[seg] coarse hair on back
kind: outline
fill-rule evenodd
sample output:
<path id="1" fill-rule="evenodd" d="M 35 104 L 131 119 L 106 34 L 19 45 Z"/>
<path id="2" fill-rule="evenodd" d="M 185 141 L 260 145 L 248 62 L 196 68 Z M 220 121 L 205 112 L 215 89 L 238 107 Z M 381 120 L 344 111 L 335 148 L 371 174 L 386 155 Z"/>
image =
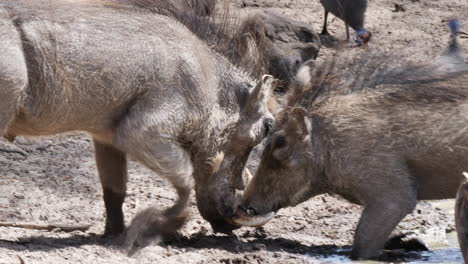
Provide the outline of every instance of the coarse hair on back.
<path id="1" fill-rule="evenodd" d="M 311 110 L 319 106 L 332 96 L 376 90 L 381 90 L 393 86 L 385 95 L 385 100 L 396 102 L 439 102 L 463 100 L 468 98 L 468 86 L 464 88 L 451 85 L 439 85 L 438 83 L 465 75 L 468 76 L 468 65 L 457 70 L 450 71 L 431 63 L 419 63 L 409 62 L 398 56 L 375 49 L 371 51 L 365 50 L 350 55 L 343 54 L 343 50 L 339 50 L 330 58 L 321 63 L 307 62 L 302 66 L 297 77 L 287 95 L 285 104 L 287 108 L 302 107 Z"/>
<path id="2" fill-rule="evenodd" d="M 224 1 L 223 5 L 218 4 L 217 0 L 99 0 L 108 3 L 117 8 L 135 8 L 143 12 L 149 12 L 171 17 L 178 21 L 186 27 L 213 50 L 225 57 L 234 65 L 241 69 L 253 78 L 258 78 L 265 73 L 269 62 L 266 58 L 268 49 L 268 43 L 265 36 L 259 36 L 255 30 L 260 22 L 248 17 L 248 18 L 242 21 L 239 15 L 229 9 L 229 1 Z"/>
<path id="3" fill-rule="evenodd" d="M 39 10 L 47 7 L 48 15 L 53 17 L 59 6 L 61 10 L 72 9 L 77 6 L 86 7 L 103 7 L 133 14 L 154 14 L 167 16 L 180 23 L 206 44 L 210 49 L 223 57 L 252 78 L 258 79 L 269 70 L 269 56 L 270 44 L 266 36 L 258 33 L 259 28 L 265 27 L 264 22 L 250 16 L 242 20 L 240 15 L 229 8 L 229 1 L 225 1 L 221 4 L 216 0 L 78 0 L 23 0 L 18 3 L 14 1 L 3 3 L 7 7 L 19 4 L 24 9 L 23 19 L 26 17 L 34 19 L 35 7 Z"/>

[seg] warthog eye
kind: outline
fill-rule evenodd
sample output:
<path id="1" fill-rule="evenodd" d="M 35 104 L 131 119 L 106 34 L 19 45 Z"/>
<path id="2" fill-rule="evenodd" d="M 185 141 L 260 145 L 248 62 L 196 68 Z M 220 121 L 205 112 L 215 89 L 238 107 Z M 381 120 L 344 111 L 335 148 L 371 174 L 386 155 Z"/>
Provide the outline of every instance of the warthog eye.
<path id="1" fill-rule="evenodd" d="M 264 127 L 265 131 L 264 136 L 266 137 L 268 134 L 273 128 L 275 124 L 275 121 L 272 119 L 266 119 L 264 122 Z"/>
<path id="2" fill-rule="evenodd" d="M 287 143 L 286 142 L 286 138 L 283 136 L 279 136 L 275 139 L 274 144 L 274 148 L 280 148 L 285 147 Z"/>

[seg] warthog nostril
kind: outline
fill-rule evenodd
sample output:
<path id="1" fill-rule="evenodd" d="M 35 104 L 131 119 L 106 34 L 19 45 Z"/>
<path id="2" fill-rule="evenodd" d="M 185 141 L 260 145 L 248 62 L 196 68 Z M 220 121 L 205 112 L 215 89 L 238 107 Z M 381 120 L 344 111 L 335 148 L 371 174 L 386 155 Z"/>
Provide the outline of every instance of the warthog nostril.
<path id="1" fill-rule="evenodd" d="M 239 205 L 238 208 L 240 210 L 243 212 L 247 212 L 247 208 L 243 205 Z"/>
<path id="2" fill-rule="evenodd" d="M 243 205 L 239 205 L 239 209 L 250 216 L 255 216 L 256 214 L 256 210 L 253 208 L 249 206 L 250 207 L 247 207 Z"/>
<path id="3" fill-rule="evenodd" d="M 256 214 L 256 212 L 254 208 L 250 207 L 246 209 L 248 210 L 246 211 L 248 215 L 253 216 L 257 215 Z"/>

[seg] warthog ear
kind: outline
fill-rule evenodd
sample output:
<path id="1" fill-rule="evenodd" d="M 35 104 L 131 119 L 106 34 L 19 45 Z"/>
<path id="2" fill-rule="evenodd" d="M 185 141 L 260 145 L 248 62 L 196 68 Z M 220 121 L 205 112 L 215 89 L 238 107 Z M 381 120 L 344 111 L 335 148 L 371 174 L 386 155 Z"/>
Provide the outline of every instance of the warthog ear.
<path id="1" fill-rule="evenodd" d="M 307 112 L 304 108 L 300 107 L 296 107 L 291 110 L 288 115 L 288 129 L 292 132 L 291 130 L 295 131 L 295 133 L 301 135 L 305 136 L 309 135 L 310 132 L 312 128 L 311 122 L 309 118 L 307 116 Z"/>
<path id="2" fill-rule="evenodd" d="M 309 86 L 312 81 L 312 79 L 311 70 L 315 62 L 310 60 L 305 62 L 304 62 L 298 70 L 295 77 L 294 81 L 289 89 L 290 89 L 288 97 L 287 105 L 290 107 L 294 106 L 301 98 L 302 97 L 304 92 Z"/>
<path id="3" fill-rule="evenodd" d="M 274 80 L 273 76 L 269 75 L 264 75 L 261 79 L 253 89 L 251 90 L 244 112 L 248 114 L 256 114 L 258 113 L 263 114 L 264 111 L 267 111 L 267 103 L 271 93 L 272 85 Z"/>
<path id="4" fill-rule="evenodd" d="M 299 69 L 296 74 L 295 79 L 300 85 L 300 86 L 304 86 L 311 82 L 312 78 L 311 73 L 311 68 L 313 68 L 315 64 L 315 61 L 311 60 L 307 60 L 309 61 L 304 62 Z"/>

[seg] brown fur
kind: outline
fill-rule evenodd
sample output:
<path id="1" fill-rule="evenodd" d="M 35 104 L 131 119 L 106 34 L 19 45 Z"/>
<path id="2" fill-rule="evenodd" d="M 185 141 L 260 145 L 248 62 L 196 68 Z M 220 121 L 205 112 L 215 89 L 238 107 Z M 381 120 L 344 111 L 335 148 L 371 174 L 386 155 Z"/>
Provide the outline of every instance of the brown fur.
<path id="1" fill-rule="evenodd" d="M 239 46 L 238 50 L 244 53 L 235 56 L 245 57 L 246 52 L 258 54 L 255 56 L 247 56 L 247 58 L 255 58 L 255 61 L 250 62 L 255 72 L 267 72 L 280 80 L 277 89 L 284 92 L 288 88 L 301 64 L 306 61 L 311 60 L 315 60 L 319 52 L 321 44 L 319 36 L 313 31 L 309 25 L 293 19 L 285 17 L 270 11 L 263 11 L 255 14 L 242 21 L 242 23 L 235 39 Z M 251 42 L 256 43 L 252 48 Z"/>
<path id="2" fill-rule="evenodd" d="M 290 107 L 299 106 L 311 109 L 319 105 L 322 100 L 330 96 L 340 94 L 347 94 L 359 91 L 380 88 L 384 85 L 396 85 L 429 84 L 444 80 L 448 80 L 454 76 L 458 76 L 464 73 L 468 73 L 468 66 L 462 65 L 455 68 L 447 68 L 434 62 L 422 63 L 418 63 L 406 62 L 401 58 L 390 53 L 384 53 L 377 49 L 375 50 L 366 50 L 356 51 L 350 55 L 343 54 L 343 50 L 338 50 L 331 59 L 317 65 L 312 61 L 307 62 L 309 71 L 305 73 L 310 81 L 300 80 L 296 79 L 291 90 L 287 95 L 287 105 Z"/>
<path id="3" fill-rule="evenodd" d="M 179 21 L 172 4 L 166 7 L 158 0 L 158 11 L 122 1 L 68 1 L 22 0 L 0 3 L 0 94 L 4 100 L 0 105 L 0 130 L 4 135 L 44 136 L 80 130 L 88 132 L 94 139 L 98 169 L 103 189 L 107 215 L 105 235 L 118 235 L 124 228 L 122 205 L 125 196 L 127 176 L 126 164 L 127 156 L 131 156 L 171 182 L 180 197 L 174 206 L 162 212 L 151 208 L 137 215 L 127 231 L 129 246 L 160 233 L 172 233 L 183 224 L 187 215 L 186 209 L 191 189 L 195 186 L 198 204 L 201 214 L 212 223 L 216 230 L 230 231 L 234 228 L 225 221 L 236 200 L 232 187 L 236 177 L 242 178 L 242 171 L 250 151 L 265 135 L 265 125 L 273 119 L 267 107 L 272 81 L 268 75 L 258 83 L 209 45 L 209 40 L 202 40 Z M 219 152 L 227 153 L 218 173 L 214 173 L 208 162 Z M 189 17 L 197 17 L 196 12 L 184 12 Z M 200 25 L 200 31 L 210 27 L 210 23 Z M 235 167 L 232 173 L 222 167 Z"/>
<path id="4" fill-rule="evenodd" d="M 455 211 L 455 221 L 460 248 L 462 252 L 464 258 L 464 262 L 468 264 L 468 174 L 464 171 L 464 178 L 457 192 L 456 198 Z"/>
<path id="5" fill-rule="evenodd" d="M 267 143 L 258 170 L 244 192 L 244 210 L 260 215 L 302 202 L 318 194 L 330 192 L 339 194 L 350 201 L 365 206 L 356 231 L 352 256 L 356 258 L 370 258 L 378 255 L 390 233 L 402 218 L 413 210 L 417 200 L 454 198 L 460 181 L 461 172 L 468 170 L 468 75 L 464 67 L 454 72 L 446 72 L 437 66 L 423 65 L 399 65 L 388 67 L 388 60 L 377 53 L 364 58 L 383 66 L 375 70 L 372 65 L 361 64 L 363 57 L 343 63 L 338 59 L 316 68 L 305 90 L 298 83 L 287 107 L 284 111 L 272 136 Z M 357 69 L 364 74 L 349 78 L 349 70 Z"/>
<path id="6" fill-rule="evenodd" d="M 255 78 L 259 78 L 266 73 L 270 74 L 281 81 L 280 89 L 285 91 L 293 79 L 299 66 L 304 62 L 317 57 L 321 44 L 319 36 L 307 24 L 270 12 L 258 13 L 241 20 L 240 15 L 235 13 L 230 10 L 227 2 L 216 11 L 216 0 L 168 0 L 164 1 L 144 0 L 114 0 L 115 3 L 130 5 L 138 7 L 144 10 L 166 15 L 176 18 L 201 39 L 218 52 L 222 54 L 234 64 Z M 206 10 L 213 10 L 201 16 L 197 10 Z"/>

